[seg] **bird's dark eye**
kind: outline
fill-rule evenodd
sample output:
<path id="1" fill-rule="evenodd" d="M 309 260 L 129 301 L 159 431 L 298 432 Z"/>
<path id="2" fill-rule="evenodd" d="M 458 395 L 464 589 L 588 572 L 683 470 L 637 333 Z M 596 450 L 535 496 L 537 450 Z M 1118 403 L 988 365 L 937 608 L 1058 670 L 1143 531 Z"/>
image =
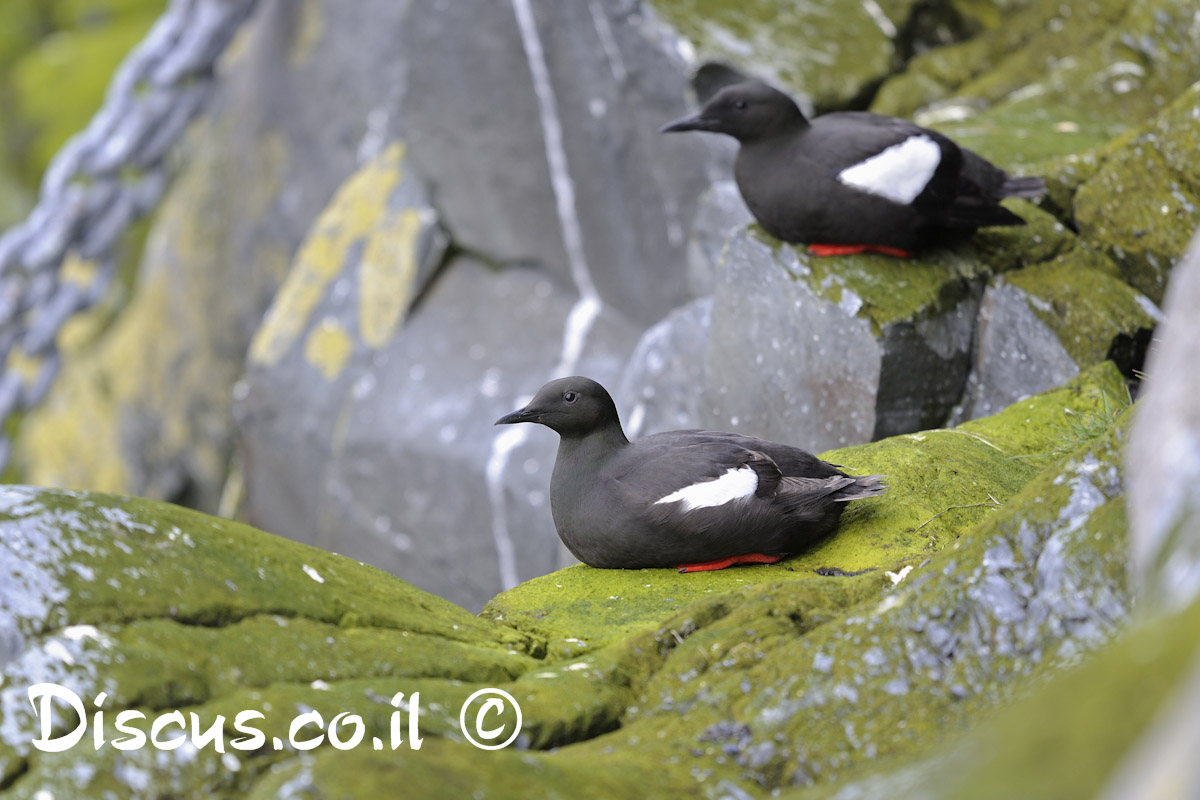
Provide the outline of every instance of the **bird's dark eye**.
<path id="1" fill-rule="evenodd" d="M 574 404 L 578 398 L 578 394 L 574 391 L 568 391 L 564 392 L 563 399 L 566 404 Z"/>
<path id="2" fill-rule="evenodd" d="M 738 110 L 745 110 L 747 107 L 747 102 L 744 100 L 739 100 L 735 102 L 735 108 Z"/>

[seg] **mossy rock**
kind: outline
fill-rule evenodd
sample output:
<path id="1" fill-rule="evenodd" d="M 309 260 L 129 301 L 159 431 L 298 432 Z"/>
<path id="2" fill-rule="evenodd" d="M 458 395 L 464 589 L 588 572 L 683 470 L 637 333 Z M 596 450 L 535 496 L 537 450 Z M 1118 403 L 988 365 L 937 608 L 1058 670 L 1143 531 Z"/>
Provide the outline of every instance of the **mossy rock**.
<path id="1" fill-rule="evenodd" d="M 1148 123 L 1109 145 L 1096 155 L 1098 163 L 1073 195 L 1073 210 L 1082 238 L 1108 254 L 1121 267 L 1122 275 L 1131 285 L 1160 304 L 1172 265 L 1182 257 L 1194 231 L 1200 224 L 1200 166 L 1196 166 L 1200 148 L 1200 84 L 1196 84 Z"/>
<path id="2" fill-rule="evenodd" d="M 362 564 L 229 522 L 154 501 L 13 487 L 4 491 L 0 567 L 17 581 L 6 597 L 3 730 L 19 732 L 0 739 L 0 786 L 21 797 L 47 787 L 129 796 L 147 788 L 176 795 L 278 796 L 284 789 L 367 795 L 404 765 L 407 785 L 435 798 L 533 781 L 543 794 L 683 796 L 735 790 L 753 793 L 811 779 L 825 783 L 888 754 L 899 758 L 961 729 L 1009 694 L 1013 683 L 1099 639 L 1124 609 L 1121 517 L 1094 512 L 1121 489 L 1114 460 L 1124 420 L 1060 467 L 1040 472 L 1038 455 L 1054 448 L 1065 407 L 1087 415 L 1103 410 L 1096 395 L 1121 379 L 1109 365 L 1086 373 L 1071 385 L 959 431 L 934 431 L 825 454 L 851 467 L 889 473 L 890 494 L 856 504 L 839 533 L 812 551 L 778 565 L 686 577 L 667 570 L 613 571 L 573 567 L 505 593 L 481 619 Z M 242 709 L 262 709 L 263 746 L 252 752 L 197 747 L 178 760 L 149 746 L 135 751 L 85 747 L 58 754 L 33 751 L 27 687 L 38 680 L 66 685 L 87 701 L 106 691 L 104 738 L 121 737 L 112 720 L 124 708 L 144 713 L 136 728 L 173 709 L 196 714 L 201 727 L 237 736 L 231 721 Z M 456 712 L 476 688 L 501 687 L 518 700 L 525 718 L 519 745 L 550 751 L 483 753 L 464 743 Z M 325 745 L 302 753 L 286 742 L 292 718 L 310 712 L 359 715 L 366 744 L 349 752 Z M 421 751 L 370 747 L 375 736 L 388 741 L 394 714 L 419 693 Z M 868 569 L 860 574 L 813 568 L 835 563 Z"/>
<path id="3" fill-rule="evenodd" d="M 1132 3 L 1108 0 L 1091 4 L 1086 12 L 1062 4 L 1034 3 L 1006 17 L 1004 23 L 968 41 L 920 54 L 908 64 L 905 72 L 884 83 L 871 108 L 881 113 L 915 117 L 924 124 L 932 124 L 962 143 L 1008 167 L 1033 164 L 1046 159 L 1085 152 L 1159 112 L 1193 83 L 1200 72 L 1200 33 L 1191 22 L 1194 6 L 1184 0 L 1142 0 Z"/>
<path id="4" fill-rule="evenodd" d="M 898 39 L 907 26 L 917 4 L 909 0 L 885 0 L 877 4 L 824 0 L 801 7 L 777 0 L 757 0 L 735 6 L 710 0 L 657 0 L 653 3 L 656 14 L 692 43 L 698 60 L 734 63 L 749 73 L 782 83 L 804 94 L 821 111 L 861 102 L 893 69 L 900 57 Z"/>
<path id="5" fill-rule="evenodd" d="M 1134 364 L 1140 364 L 1151 333 L 1162 315 L 1145 297 L 1122 281 L 1103 271 L 1089 268 L 1089 264 L 1098 261 L 1086 248 L 1079 248 L 1071 257 L 1029 267 L 1006 276 L 1009 283 L 1027 293 L 1035 314 L 1055 333 L 1063 347 L 1077 364 L 1086 367 L 1114 357 L 1114 350 L 1124 348 L 1122 365 L 1127 373 Z"/>
<path id="6" fill-rule="evenodd" d="M 1180 743 L 1195 733 L 1172 726 L 1179 712 L 1191 716 L 1183 694 L 1196 691 L 1200 633 L 1200 602 L 1157 618 L 1136 620 L 1090 659 L 1050 677 L 1017 702 L 997 713 L 963 741 L 922 755 L 916 760 L 882 764 L 870 776 L 853 778 L 835 789 L 783 795 L 789 798 L 882 796 L 920 787 L 923 796 L 936 799 L 965 798 L 988 800 L 1019 797 L 1031 800 L 1082 800 L 1097 797 L 1127 797 L 1157 781 L 1186 779 L 1191 752 L 1165 743 Z M 1122 528 L 1124 523 L 1120 501 L 1101 507 Z M 1164 796 L 1176 796 L 1183 783 L 1174 783 Z M 1114 716 L 1121 719 L 1120 726 L 1110 723 Z"/>

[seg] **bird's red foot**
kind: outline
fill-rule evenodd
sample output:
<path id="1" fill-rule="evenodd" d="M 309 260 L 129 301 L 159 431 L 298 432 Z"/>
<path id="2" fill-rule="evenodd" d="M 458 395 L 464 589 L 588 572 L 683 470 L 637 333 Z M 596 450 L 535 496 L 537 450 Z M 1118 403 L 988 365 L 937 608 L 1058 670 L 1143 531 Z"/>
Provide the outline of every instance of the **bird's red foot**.
<path id="1" fill-rule="evenodd" d="M 849 255 L 868 253 L 877 253 L 900 258 L 911 258 L 915 256 L 914 252 L 883 245 L 873 245 L 869 244 L 855 245 L 825 244 L 810 244 L 807 251 L 814 256 L 826 256 Z"/>
<path id="2" fill-rule="evenodd" d="M 739 564 L 773 564 L 783 559 L 784 555 L 767 555 L 759 553 L 751 553 L 705 562 L 683 564 L 678 567 L 678 573 L 721 570 Z"/>

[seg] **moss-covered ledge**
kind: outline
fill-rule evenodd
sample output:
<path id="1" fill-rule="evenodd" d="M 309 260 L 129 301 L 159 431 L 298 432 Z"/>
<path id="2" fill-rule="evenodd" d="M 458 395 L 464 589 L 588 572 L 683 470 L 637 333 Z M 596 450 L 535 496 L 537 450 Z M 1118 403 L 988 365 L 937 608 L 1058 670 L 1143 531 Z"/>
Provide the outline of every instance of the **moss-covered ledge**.
<path id="1" fill-rule="evenodd" d="M 1115 455 L 1124 428 L 1106 417 L 1123 384 L 1114 366 L 1102 364 L 1066 386 L 955 430 L 929 431 L 825 454 L 852 470 L 888 473 L 890 493 L 851 508 L 838 534 L 780 565 L 685 576 L 667 570 L 603 571 L 580 566 L 556 572 L 500 595 L 480 618 L 357 562 L 171 505 L 113 496 L 10 487 L 0 493 L 0 572 L 13 588 L 0 596 L 0 790 L 31 797 L 37 793 L 138 796 L 150 791 L 178 796 L 376 795 L 403 783 L 417 797 L 514 796 L 520 786 L 577 797 L 749 794 L 851 776 L 881 757 L 905 758 L 964 728 L 1031 674 L 1100 641 L 1123 612 L 1123 518 L 1112 510 L 1121 490 Z M 210 744 L 178 751 L 95 749 L 88 741 L 64 753 L 38 752 L 27 687 L 40 681 L 67 685 L 88 703 L 105 692 L 103 735 L 111 743 L 115 714 L 131 708 L 153 718 L 177 709 L 237 737 L 231 721 L 244 708 L 264 711 L 262 748 L 218 753 Z M 422 750 L 270 747 L 300 713 L 358 714 L 367 737 L 388 738 L 399 693 L 420 694 Z M 468 746 L 459 729 L 458 711 L 470 694 L 486 686 L 506 689 L 523 709 L 524 727 L 514 748 L 490 754 Z M 1099 441 L 1069 421 L 1094 418 Z"/>
<path id="2" fill-rule="evenodd" d="M 919 562 L 953 542 L 965 530 L 987 518 L 1054 459 L 1078 447 L 1082 433 L 1077 422 L 1117 412 L 1127 394 L 1122 377 L 1110 362 L 1103 362 L 1059 389 L 1020 402 L 997 414 L 949 429 L 927 431 L 821 454 L 855 474 L 885 474 L 889 488 L 887 495 L 850 505 L 837 534 L 780 564 L 684 575 L 668 570 L 604 571 L 578 565 L 527 582 L 494 598 L 481 615 L 503 623 L 535 639 L 551 660 L 569 658 L 655 626 L 694 603 L 744 593 L 766 583 L 801 581 L 811 586 L 816 603 L 832 602 L 842 609 L 892 583 L 886 573 Z M 860 584 L 874 588 L 849 590 L 845 587 Z"/>

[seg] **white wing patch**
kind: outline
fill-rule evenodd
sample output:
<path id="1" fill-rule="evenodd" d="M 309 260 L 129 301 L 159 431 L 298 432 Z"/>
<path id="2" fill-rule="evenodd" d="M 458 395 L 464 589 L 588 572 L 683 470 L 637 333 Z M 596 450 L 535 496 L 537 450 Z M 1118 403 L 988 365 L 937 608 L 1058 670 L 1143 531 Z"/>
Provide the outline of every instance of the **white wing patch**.
<path id="1" fill-rule="evenodd" d="M 927 186 L 941 161 L 941 152 L 937 143 L 926 134 L 918 134 L 889 147 L 869 158 L 838 173 L 838 180 L 848 186 L 903 204 L 911 203 Z"/>
<path id="2" fill-rule="evenodd" d="M 749 498 L 754 494 L 758 485 L 757 475 L 751 467 L 745 466 L 739 468 L 731 468 L 718 478 L 689 485 L 658 500 L 655 504 L 683 502 L 682 510 L 686 511 L 723 505 L 729 502 Z"/>

